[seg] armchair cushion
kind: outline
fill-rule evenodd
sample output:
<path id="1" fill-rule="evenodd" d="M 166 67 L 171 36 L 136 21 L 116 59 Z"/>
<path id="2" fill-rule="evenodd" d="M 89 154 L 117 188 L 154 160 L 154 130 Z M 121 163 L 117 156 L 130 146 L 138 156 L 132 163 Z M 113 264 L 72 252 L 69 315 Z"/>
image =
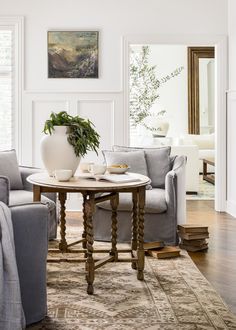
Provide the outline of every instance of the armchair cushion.
<path id="1" fill-rule="evenodd" d="M 19 169 L 15 150 L 11 150 L 7 151 L 1 151 L 0 154 L 0 174 L 9 178 L 10 185 L 10 189 L 15 189 L 15 190 L 19 189 L 23 189 L 23 185 Z"/>
<path id="2" fill-rule="evenodd" d="M 170 170 L 170 164 L 171 166 L 170 159 L 170 147 L 166 147 L 168 148 L 162 148 L 154 150 L 150 150 L 146 149 L 145 152 L 146 159 L 149 176 L 151 180 L 152 184 L 152 187 L 163 188 L 165 185 L 165 179 L 166 175 Z"/>
<path id="3" fill-rule="evenodd" d="M 156 188 L 158 189 L 148 190 L 146 193 L 146 198 L 145 213 L 161 213 L 166 212 L 167 208 L 167 205 L 165 197 L 165 191 L 164 189 L 160 189 Z M 121 211 L 131 211 L 132 209 L 132 194 L 130 193 L 120 193 L 119 196 L 119 201 L 118 210 Z M 101 203 L 100 204 L 99 202 L 98 207 L 106 210 L 111 210 L 110 201 L 106 201 Z"/>
<path id="4" fill-rule="evenodd" d="M 148 176 L 150 177 L 151 181 L 151 185 L 152 187 L 163 188 L 165 185 L 165 177 L 166 175 L 169 171 L 171 167 L 171 162 L 170 157 L 171 147 L 156 147 L 158 148 L 149 147 L 151 148 L 134 147 L 118 146 L 116 145 L 112 147 L 114 151 L 123 151 L 127 152 L 134 151 L 144 151 L 147 167 Z"/>
<path id="5" fill-rule="evenodd" d="M 103 153 L 106 163 L 108 166 L 114 164 L 126 164 L 130 166 L 130 172 L 133 172 L 148 176 L 147 166 L 146 163 L 144 151 L 141 150 L 137 151 L 126 152 L 118 151 L 105 151 L 104 149 Z"/>

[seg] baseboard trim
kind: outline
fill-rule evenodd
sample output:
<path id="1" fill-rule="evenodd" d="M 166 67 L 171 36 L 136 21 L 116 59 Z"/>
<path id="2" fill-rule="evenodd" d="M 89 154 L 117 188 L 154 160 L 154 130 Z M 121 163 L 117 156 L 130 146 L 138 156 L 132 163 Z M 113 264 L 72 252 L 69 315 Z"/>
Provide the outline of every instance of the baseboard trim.
<path id="1" fill-rule="evenodd" d="M 236 218 L 236 202 L 232 201 L 227 201 L 226 204 L 226 212 L 230 214 L 231 215 Z"/>

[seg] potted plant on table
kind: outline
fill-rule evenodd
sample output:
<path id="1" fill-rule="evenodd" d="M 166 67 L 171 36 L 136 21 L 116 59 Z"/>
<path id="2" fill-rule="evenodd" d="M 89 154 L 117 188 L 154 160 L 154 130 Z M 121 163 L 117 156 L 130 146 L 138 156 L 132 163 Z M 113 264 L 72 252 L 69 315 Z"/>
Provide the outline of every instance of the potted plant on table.
<path id="1" fill-rule="evenodd" d="M 53 176 L 55 169 L 71 169 L 73 176 L 78 166 L 80 161 L 80 159 L 89 151 L 95 151 L 96 153 L 99 146 L 99 135 L 96 131 L 92 122 L 88 119 L 81 118 L 80 116 L 71 116 L 65 111 L 57 113 L 52 112 L 49 119 L 45 123 L 43 131 L 46 135 L 42 139 L 40 148 L 43 162 L 50 176 Z"/>

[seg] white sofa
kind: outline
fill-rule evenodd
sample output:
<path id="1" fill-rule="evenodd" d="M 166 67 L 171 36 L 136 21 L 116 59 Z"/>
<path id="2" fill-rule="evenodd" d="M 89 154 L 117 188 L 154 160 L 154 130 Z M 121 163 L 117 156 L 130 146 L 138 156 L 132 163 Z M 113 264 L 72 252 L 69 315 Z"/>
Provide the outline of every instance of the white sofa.
<path id="1" fill-rule="evenodd" d="M 198 193 L 199 189 L 199 171 L 198 166 L 195 165 L 198 164 L 199 158 L 199 153 L 198 146 L 196 145 L 180 145 L 178 146 L 171 146 L 171 155 L 183 155 L 187 157 L 186 172 L 186 192 L 190 193 Z"/>
<path id="2" fill-rule="evenodd" d="M 215 159 L 215 134 L 213 133 L 211 134 L 204 134 L 198 135 L 192 134 L 188 134 L 184 136 L 179 139 L 179 145 L 194 145 L 198 146 L 199 152 L 199 173 L 203 173 L 203 159 L 209 159 L 214 161 Z M 214 166 L 208 166 L 208 171 L 214 174 L 215 170 Z"/>

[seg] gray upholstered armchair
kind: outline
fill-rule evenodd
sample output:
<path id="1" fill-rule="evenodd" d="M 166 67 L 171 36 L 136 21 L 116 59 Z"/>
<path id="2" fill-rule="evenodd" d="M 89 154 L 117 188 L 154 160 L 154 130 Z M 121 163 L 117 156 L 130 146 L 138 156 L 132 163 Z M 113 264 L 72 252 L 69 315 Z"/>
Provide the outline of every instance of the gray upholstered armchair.
<path id="1" fill-rule="evenodd" d="M 12 206 L 23 205 L 21 204 L 31 203 L 33 200 L 32 185 L 27 181 L 27 177 L 32 174 L 41 171 L 40 169 L 18 166 L 15 150 L 8 151 L 4 151 L 0 152 L 0 175 L 8 177 L 10 186 L 9 194 L 7 202 L 7 205 Z M 48 234 L 50 240 L 56 238 L 57 232 L 57 228 L 58 220 L 56 206 L 56 194 L 49 193 L 42 196 L 42 202 L 46 204 L 48 208 Z"/>
<path id="2" fill-rule="evenodd" d="M 185 182 L 185 171 L 186 157 L 180 156 L 170 157 L 170 148 L 143 149 L 122 147 L 117 147 L 115 152 L 104 152 L 105 159 L 108 165 L 126 162 L 131 167 L 131 171 L 146 175 L 150 177 L 152 182 L 152 189 L 146 189 L 146 196 L 145 219 L 144 239 L 146 242 L 163 240 L 168 245 L 173 245 L 178 244 L 177 224 L 185 223 L 186 219 Z M 131 235 L 131 218 L 132 198 L 130 193 L 121 193 L 118 211 L 118 241 L 123 242 L 130 241 Z M 109 202 L 105 201 L 97 205 L 94 217 L 94 236 L 96 240 L 109 241 L 110 239 L 111 208 Z"/>
<path id="3" fill-rule="evenodd" d="M 27 325 L 39 321 L 45 317 L 47 308 L 46 281 L 46 268 L 48 237 L 48 205 L 41 203 L 32 203 L 26 202 L 19 204 L 14 203 L 9 206 L 9 199 L 11 194 L 9 181 L 8 177 L 0 175 L 0 201 L 4 203 L 0 207 L 3 208 L 4 204 L 8 205 L 10 211 L 13 228 L 16 259 L 17 266 L 19 277 L 22 304 Z"/>

